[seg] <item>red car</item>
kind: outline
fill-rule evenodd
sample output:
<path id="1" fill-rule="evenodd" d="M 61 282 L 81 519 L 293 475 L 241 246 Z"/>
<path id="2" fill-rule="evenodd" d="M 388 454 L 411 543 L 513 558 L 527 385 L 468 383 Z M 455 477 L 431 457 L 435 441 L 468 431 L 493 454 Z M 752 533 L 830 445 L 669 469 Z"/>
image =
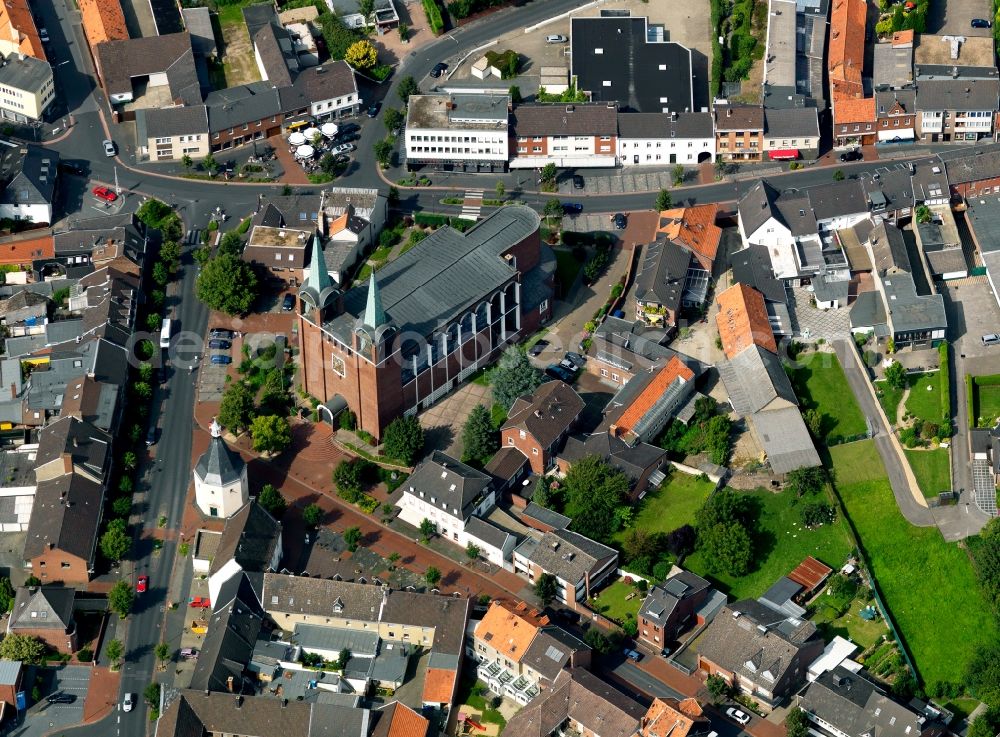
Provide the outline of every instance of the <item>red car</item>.
<path id="1" fill-rule="evenodd" d="M 147 575 L 139 576 L 136 587 L 136 591 L 139 593 L 143 593 L 147 591 L 148 583 L 149 580 Z"/>
<path id="2" fill-rule="evenodd" d="M 97 186 L 91 192 L 97 197 L 108 202 L 113 202 L 117 200 L 118 196 L 115 192 L 104 186 Z"/>
<path id="3" fill-rule="evenodd" d="M 208 608 L 211 606 L 209 598 L 199 596 L 191 598 L 190 605 L 193 608 Z"/>

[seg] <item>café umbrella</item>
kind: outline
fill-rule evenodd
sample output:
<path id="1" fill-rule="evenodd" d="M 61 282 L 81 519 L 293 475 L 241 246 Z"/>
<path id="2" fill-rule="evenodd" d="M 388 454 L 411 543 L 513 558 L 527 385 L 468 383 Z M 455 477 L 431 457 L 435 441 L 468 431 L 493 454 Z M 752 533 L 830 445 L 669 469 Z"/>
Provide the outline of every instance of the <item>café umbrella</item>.
<path id="1" fill-rule="evenodd" d="M 333 123 L 328 123 L 323 124 L 320 129 L 323 135 L 328 138 L 332 138 L 337 135 L 339 129 L 337 125 Z"/>
<path id="2" fill-rule="evenodd" d="M 293 146 L 300 146 L 306 143 L 306 137 L 302 132 L 296 131 L 289 136 L 289 143 Z"/>
<path id="3" fill-rule="evenodd" d="M 315 154 L 315 150 L 312 146 L 308 145 L 300 145 L 296 151 L 296 157 L 304 159 L 311 158 Z"/>

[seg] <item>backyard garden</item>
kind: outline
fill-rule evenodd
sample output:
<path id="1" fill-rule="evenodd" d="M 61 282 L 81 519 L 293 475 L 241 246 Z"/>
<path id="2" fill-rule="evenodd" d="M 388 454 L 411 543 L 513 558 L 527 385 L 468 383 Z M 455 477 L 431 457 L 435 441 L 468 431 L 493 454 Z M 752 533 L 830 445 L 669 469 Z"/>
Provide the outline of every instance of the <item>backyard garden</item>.
<path id="1" fill-rule="evenodd" d="M 974 428 L 992 428 L 1000 419 L 1000 374 L 977 376 L 965 375 L 966 382 L 968 410 L 970 422 Z"/>
<path id="2" fill-rule="evenodd" d="M 815 433 L 824 444 L 833 445 L 866 436 L 867 430 L 866 421 L 855 401 L 844 399 L 853 397 L 844 372 L 835 354 L 823 350 L 797 355 L 795 367 L 788 371 L 807 423 L 815 430 L 809 416 L 812 412 L 820 432 Z"/>
<path id="3" fill-rule="evenodd" d="M 714 483 L 705 476 L 696 476 L 674 469 L 657 489 L 649 492 L 641 501 L 632 526 L 654 533 L 658 532 L 667 533 L 684 525 L 694 524 L 696 512 L 704 503 L 715 487 Z M 616 541 L 621 542 L 624 538 L 627 531 L 621 530 L 616 535 Z"/>

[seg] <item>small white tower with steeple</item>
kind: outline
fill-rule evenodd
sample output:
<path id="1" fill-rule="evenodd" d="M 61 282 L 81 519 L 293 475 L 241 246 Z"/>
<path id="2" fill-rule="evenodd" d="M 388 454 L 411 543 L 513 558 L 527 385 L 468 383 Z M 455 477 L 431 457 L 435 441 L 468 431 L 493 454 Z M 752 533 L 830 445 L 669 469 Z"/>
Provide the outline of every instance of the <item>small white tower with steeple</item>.
<path id="1" fill-rule="evenodd" d="M 227 518 L 248 502 L 248 481 L 246 465 L 239 454 L 230 449 L 222 438 L 222 428 L 214 417 L 210 429 L 212 437 L 209 447 L 199 460 L 193 471 L 196 495 L 196 504 L 205 515 L 212 517 Z"/>

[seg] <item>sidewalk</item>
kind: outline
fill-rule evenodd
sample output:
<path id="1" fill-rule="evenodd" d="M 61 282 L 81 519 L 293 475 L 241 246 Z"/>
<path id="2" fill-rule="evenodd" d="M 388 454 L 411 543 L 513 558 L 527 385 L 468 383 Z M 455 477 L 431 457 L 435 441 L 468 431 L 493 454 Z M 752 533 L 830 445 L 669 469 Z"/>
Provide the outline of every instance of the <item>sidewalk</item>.
<path id="1" fill-rule="evenodd" d="M 84 703 L 82 723 L 86 724 L 98 721 L 112 712 L 116 708 L 120 686 L 121 672 L 112 672 L 108 667 L 93 667 L 88 693 Z"/>

